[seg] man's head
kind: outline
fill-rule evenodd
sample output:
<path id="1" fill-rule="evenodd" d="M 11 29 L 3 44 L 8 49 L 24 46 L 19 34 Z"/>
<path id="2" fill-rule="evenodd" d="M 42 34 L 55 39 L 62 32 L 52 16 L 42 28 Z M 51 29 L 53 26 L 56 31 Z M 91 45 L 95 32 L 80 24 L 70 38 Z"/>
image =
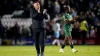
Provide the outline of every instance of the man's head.
<path id="1" fill-rule="evenodd" d="M 40 4 L 38 0 L 34 0 L 30 1 L 30 2 L 36 10 L 40 10 Z"/>
<path id="2" fill-rule="evenodd" d="M 70 6 L 68 4 L 65 8 L 65 12 L 69 13 L 70 12 L 71 12 Z"/>

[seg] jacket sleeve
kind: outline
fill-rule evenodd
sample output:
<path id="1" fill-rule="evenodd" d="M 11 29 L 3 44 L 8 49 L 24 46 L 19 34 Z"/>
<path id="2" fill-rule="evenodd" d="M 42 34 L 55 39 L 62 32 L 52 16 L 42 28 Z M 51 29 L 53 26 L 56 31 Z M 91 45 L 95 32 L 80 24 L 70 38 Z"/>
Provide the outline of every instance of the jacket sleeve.
<path id="1" fill-rule="evenodd" d="M 48 19 L 48 17 L 49 19 L 48 14 L 43 14 L 44 19 Z"/>

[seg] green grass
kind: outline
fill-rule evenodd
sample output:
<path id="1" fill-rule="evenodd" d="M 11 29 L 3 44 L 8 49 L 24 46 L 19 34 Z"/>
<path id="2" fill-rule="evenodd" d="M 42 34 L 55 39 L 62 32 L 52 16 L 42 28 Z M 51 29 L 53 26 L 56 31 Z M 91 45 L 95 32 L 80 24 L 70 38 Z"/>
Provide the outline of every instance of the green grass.
<path id="1" fill-rule="evenodd" d="M 64 53 L 60 53 L 58 52 L 60 48 L 60 46 L 46 46 L 45 51 L 45 56 L 100 56 L 100 46 L 98 45 L 83 45 L 85 46 L 81 45 L 76 45 L 75 48 L 79 51 L 76 53 L 72 53 L 72 52 L 69 46 L 65 46 L 67 47 L 63 50 L 66 51 Z M 36 56 L 36 54 L 35 47 L 33 46 L 0 46 L 0 56 Z"/>

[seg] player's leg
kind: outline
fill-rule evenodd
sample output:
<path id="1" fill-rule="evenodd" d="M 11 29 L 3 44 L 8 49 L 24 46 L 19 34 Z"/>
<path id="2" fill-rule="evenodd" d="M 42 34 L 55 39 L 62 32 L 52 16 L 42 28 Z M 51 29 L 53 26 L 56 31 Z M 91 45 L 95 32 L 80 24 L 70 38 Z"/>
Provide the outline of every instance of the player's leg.
<path id="1" fill-rule="evenodd" d="M 56 38 L 57 36 L 57 45 L 60 46 L 60 40 L 59 42 L 60 32 L 58 30 L 57 34 Z"/>
<path id="2" fill-rule="evenodd" d="M 65 37 L 63 42 L 61 46 L 61 49 L 58 51 L 61 52 L 63 53 L 65 51 L 63 51 L 66 45 L 66 42 L 68 34 L 67 30 L 65 30 L 64 33 L 65 33 Z"/>
<path id="3" fill-rule="evenodd" d="M 57 31 L 55 33 L 55 38 L 56 38 L 53 43 L 53 44 L 57 43 L 58 46 L 60 46 L 59 35 L 60 37 L 60 33 L 61 32 Z"/>
<path id="4" fill-rule="evenodd" d="M 52 43 L 52 45 L 56 45 L 55 44 L 57 41 L 57 39 L 54 39 Z"/>
<path id="5" fill-rule="evenodd" d="M 64 49 L 66 45 L 67 36 L 66 38 L 67 34 L 65 32 L 65 37 L 63 42 L 61 46 L 61 49 L 58 51 L 64 53 Z"/>
<path id="6" fill-rule="evenodd" d="M 53 40 L 52 45 L 55 45 L 57 42 L 57 33 L 58 32 L 54 31 L 54 35 L 55 39 Z"/>
<path id="7" fill-rule="evenodd" d="M 68 34 L 69 34 L 68 39 L 71 49 L 73 49 L 74 48 L 72 39 L 71 35 L 71 31 L 69 31 Z"/>
<path id="8" fill-rule="evenodd" d="M 73 43 L 71 35 L 71 32 L 69 32 L 68 40 L 71 48 L 73 52 L 77 52 L 78 51 L 74 49 Z"/>
<path id="9" fill-rule="evenodd" d="M 37 56 L 40 56 L 40 51 L 39 40 L 39 32 L 38 32 L 35 30 L 34 29 L 33 36 L 35 43 L 35 47 L 37 52 Z"/>
<path id="10" fill-rule="evenodd" d="M 61 44 L 61 49 L 58 51 L 64 53 L 64 49 L 66 45 L 66 42 L 67 38 L 65 36 L 65 38 L 62 45 Z"/>
<path id="11" fill-rule="evenodd" d="M 44 52 L 45 46 L 45 39 L 46 35 L 45 34 L 45 30 L 42 30 L 40 33 L 40 44 L 41 52 L 41 56 L 44 56 Z"/>
<path id="12" fill-rule="evenodd" d="M 57 45 L 60 46 L 60 42 L 58 38 L 57 41 Z"/>

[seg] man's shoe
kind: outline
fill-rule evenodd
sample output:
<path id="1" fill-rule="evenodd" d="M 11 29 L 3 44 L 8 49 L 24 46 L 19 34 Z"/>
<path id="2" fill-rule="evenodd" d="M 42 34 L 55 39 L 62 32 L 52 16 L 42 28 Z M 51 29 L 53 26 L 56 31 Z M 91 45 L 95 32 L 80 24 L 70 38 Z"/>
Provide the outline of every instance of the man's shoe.
<path id="1" fill-rule="evenodd" d="M 72 50 L 73 53 L 79 52 L 77 50 L 73 49 Z"/>
<path id="2" fill-rule="evenodd" d="M 60 49 L 59 52 L 64 53 L 64 50 L 62 49 Z"/>
<path id="3" fill-rule="evenodd" d="M 37 56 L 40 56 L 40 54 L 37 54 Z"/>

